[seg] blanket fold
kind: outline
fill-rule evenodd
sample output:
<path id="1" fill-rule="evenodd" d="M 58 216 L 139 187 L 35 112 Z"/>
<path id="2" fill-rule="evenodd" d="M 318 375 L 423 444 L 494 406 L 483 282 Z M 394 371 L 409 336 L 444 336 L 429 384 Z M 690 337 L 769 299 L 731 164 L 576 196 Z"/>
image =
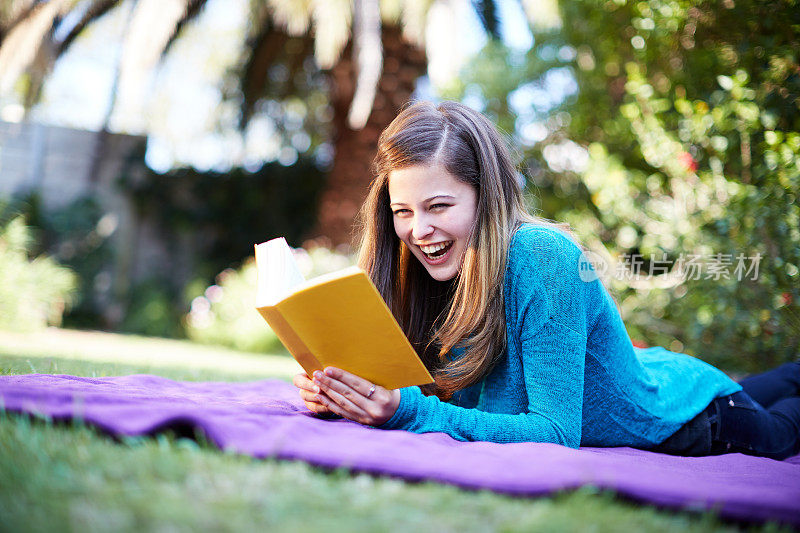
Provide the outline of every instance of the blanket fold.
<path id="1" fill-rule="evenodd" d="M 292 385 L 275 380 L 240 383 L 218 382 L 179 382 L 151 375 L 92 378 L 58 375 L 31 374 L 0 377 L 0 405 L 8 411 L 42 415 L 57 420 L 80 420 L 114 436 L 148 435 L 169 429 L 190 432 L 193 428 L 202 431 L 208 440 L 220 448 L 260 458 L 299 460 L 322 467 L 339 468 L 418 481 L 436 481 L 470 489 L 485 489 L 516 496 L 537 496 L 587 485 L 608 489 L 635 500 L 669 508 L 699 510 L 713 509 L 724 518 L 752 521 L 774 520 L 800 527 L 800 456 L 781 461 L 735 454 L 696 458 L 675 457 L 629 448 L 583 448 L 576 450 L 553 444 L 531 443 L 500 444 L 481 442 L 459 442 L 442 433 L 418 434 L 369 428 L 344 419 L 322 420 L 306 410 Z"/>

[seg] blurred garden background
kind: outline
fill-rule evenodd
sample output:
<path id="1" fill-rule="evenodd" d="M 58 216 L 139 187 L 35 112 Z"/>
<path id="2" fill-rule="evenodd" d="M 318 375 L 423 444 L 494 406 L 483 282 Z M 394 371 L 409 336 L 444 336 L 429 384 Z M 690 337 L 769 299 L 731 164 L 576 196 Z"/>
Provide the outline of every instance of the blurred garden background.
<path id="1" fill-rule="evenodd" d="M 352 221 L 371 178 L 370 167 L 378 134 L 408 100 L 457 99 L 487 114 L 506 133 L 515 153 L 531 211 L 571 224 L 617 300 L 633 340 L 696 355 L 737 376 L 798 358 L 800 341 L 800 4 L 792 0 L 0 0 L 0 375 L 42 372 L 89 376 L 147 373 L 179 380 L 289 379 L 297 369 L 254 308 L 253 243 L 285 235 L 308 277 L 353 263 Z M 388 529 L 434 531 L 739 531 L 743 524 L 722 523 L 710 513 L 678 513 L 645 507 L 590 487 L 533 500 L 319 469 L 306 464 L 244 457 L 219 451 L 200 434 L 191 439 L 173 434 L 114 442 L 78 421 L 70 427 L 0 410 L 0 531 L 276 530 L 382 531 Z M 781 531 L 771 522 L 749 530 Z"/>
<path id="2" fill-rule="evenodd" d="M 1 0 L 0 17 L 0 328 L 18 332 L 54 326 L 175 338 L 255 352 L 279 352 L 279 345 L 253 307 L 254 273 L 251 245 L 283 234 L 295 248 L 308 276 L 352 263 L 352 221 L 371 178 L 370 167 L 377 136 L 409 99 L 456 99 L 484 112 L 504 130 L 515 150 L 531 208 L 543 216 L 570 223 L 580 240 L 607 265 L 606 277 L 634 340 L 696 355 L 731 372 L 746 373 L 798 358 L 800 343 L 800 8 L 795 0 L 380 0 Z"/>

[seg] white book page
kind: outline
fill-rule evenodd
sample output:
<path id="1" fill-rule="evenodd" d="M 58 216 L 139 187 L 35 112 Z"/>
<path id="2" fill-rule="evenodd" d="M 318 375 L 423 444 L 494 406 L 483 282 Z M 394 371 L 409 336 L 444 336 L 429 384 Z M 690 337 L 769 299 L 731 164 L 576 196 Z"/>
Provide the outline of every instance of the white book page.
<path id="1" fill-rule="evenodd" d="M 299 285 L 294 287 L 293 293 L 298 293 L 306 289 L 313 287 L 338 279 L 364 272 L 362 269 L 357 266 L 352 266 L 332 272 L 326 273 L 310 279 Z"/>
<path id="2" fill-rule="evenodd" d="M 299 285 L 303 284 L 305 280 L 295 260 L 291 249 L 285 239 L 281 237 L 259 244 L 255 245 L 255 254 L 257 274 L 256 307 L 273 305 L 288 295 Z"/>

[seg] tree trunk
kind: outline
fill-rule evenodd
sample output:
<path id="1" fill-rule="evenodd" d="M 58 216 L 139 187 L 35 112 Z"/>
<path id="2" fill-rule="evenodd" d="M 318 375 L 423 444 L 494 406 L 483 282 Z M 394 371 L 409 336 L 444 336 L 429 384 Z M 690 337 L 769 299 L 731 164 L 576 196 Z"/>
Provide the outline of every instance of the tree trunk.
<path id="1" fill-rule="evenodd" d="M 347 126 L 347 116 L 355 90 L 356 71 L 350 44 L 330 72 L 331 86 L 331 102 L 334 112 L 334 162 L 326 185 L 321 194 L 316 228 L 313 234 L 330 240 L 332 245 L 347 247 L 354 245 L 353 225 L 358 211 L 364 199 L 373 176 L 372 165 L 380 133 L 392 120 L 403 105 L 410 99 L 417 78 L 425 73 L 427 65 L 424 51 L 403 39 L 399 27 L 382 27 L 382 39 L 384 58 L 383 68 L 372 111 L 365 127 L 360 130 L 353 130 Z"/>

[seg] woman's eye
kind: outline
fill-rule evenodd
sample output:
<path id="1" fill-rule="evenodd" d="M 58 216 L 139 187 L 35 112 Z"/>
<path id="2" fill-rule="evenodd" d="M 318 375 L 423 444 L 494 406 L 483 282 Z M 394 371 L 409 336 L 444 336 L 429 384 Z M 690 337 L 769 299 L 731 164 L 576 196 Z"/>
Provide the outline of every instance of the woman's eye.
<path id="1" fill-rule="evenodd" d="M 449 207 L 449 204 L 437 203 L 438 204 L 433 204 L 429 207 L 432 209 L 439 209 Z"/>
<path id="2" fill-rule="evenodd" d="M 409 212 L 409 210 L 407 209 L 396 209 L 398 210 L 394 210 L 393 213 L 395 216 L 402 215 L 403 215 Z"/>

